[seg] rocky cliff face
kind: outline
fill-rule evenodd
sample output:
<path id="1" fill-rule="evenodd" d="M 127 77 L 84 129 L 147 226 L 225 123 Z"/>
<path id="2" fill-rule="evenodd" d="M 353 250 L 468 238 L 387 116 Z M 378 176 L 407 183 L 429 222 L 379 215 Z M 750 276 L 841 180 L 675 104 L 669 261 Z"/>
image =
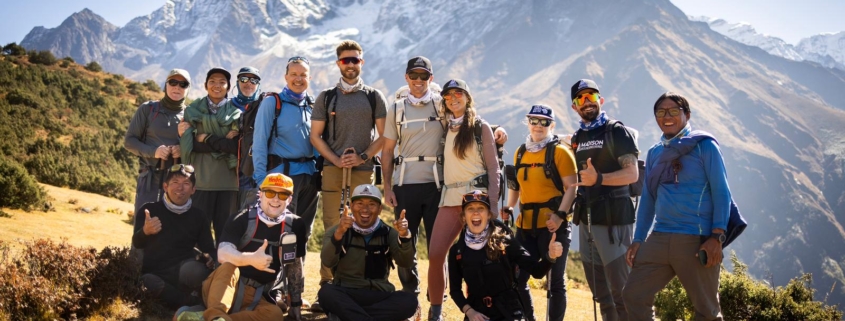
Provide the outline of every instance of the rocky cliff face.
<path id="1" fill-rule="evenodd" d="M 845 227 L 845 90 L 845 72 L 815 64 L 782 58 L 715 33 L 708 24 L 690 20 L 667 0 L 602 0 L 562 4 L 551 0 L 483 2 L 434 0 L 423 2 L 359 0 L 291 1 L 241 0 L 171 1 L 150 15 L 138 17 L 122 28 L 115 28 L 89 12 L 75 14 L 89 17 L 79 26 L 67 22 L 54 30 L 34 29 L 23 44 L 29 48 L 50 49 L 59 56 L 72 56 L 79 61 L 97 60 L 109 70 L 138 79 L 161 79 L 168 68 L 188 68 L 197 83 L 204 81 L 205 69 L 219 65 L 233 70 L 248 64 L 262 69 L 264 90 L 280 90 L 287 57 L 304 54 L 312 60 L 313 92 L 332 86 L 338 79 L 334 46 L 342 39 L 356 39 L 365 47 L 364 80 L 389 94 L 402 85 L 405 60 L 422 54 L 434 61 L 435 81 L 442 83 L 455 76 L 467 80 L 480 107 L 480 114 L 490 122 L 504 125 L 512 135 L 506 149 L 513 153 L 528 132 L 521 121 L 530 104 L 547 103 L 557 110 L 557 133 L 572 132 L 578 123 L 570 108 L 569 87 L 580 78 L 593 78 L 600 84 L 608 113 L 640 131 L 641 158 L 658 139 L 659 131 L 652 115 L 652 103 L 662 93 L 670 90 L 684 94 L 692 101 L 692 125 L 716 135 L 726 159 L 733 195 L 751 226 L 731 250 L 735 250 L 757 276 L 764 277 L 770 273 L 778 285 L 802 272 L 813 272 L 820 299 L 834 283 L 845 283 Z M 828 302 L 845 303 L 845 293 L 838 285 Z M 88 50 L 90 56 L 76 56 L 75 50 Z M 203 94 L 196 85 L 192 95 Z"/>

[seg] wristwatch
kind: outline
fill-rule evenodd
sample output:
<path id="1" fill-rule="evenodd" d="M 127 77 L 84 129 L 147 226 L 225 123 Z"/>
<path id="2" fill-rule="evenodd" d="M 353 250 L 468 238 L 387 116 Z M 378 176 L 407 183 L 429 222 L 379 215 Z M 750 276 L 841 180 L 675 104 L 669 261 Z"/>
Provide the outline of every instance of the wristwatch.
<path id="1" fill-rule="evenodd" d="M 360 158 L 364 161 L 367 161 L 369 157 L 366 153 L 367 152 L 363 152 L 359 154 Z"/>
<path id="2" fill-rule="evenodd" d="M 726 235 L 723 233 L 712 233 L 709 238 L 713 238 L 718 240 L 720 244 L 724 244 L 726 241 Z"/>

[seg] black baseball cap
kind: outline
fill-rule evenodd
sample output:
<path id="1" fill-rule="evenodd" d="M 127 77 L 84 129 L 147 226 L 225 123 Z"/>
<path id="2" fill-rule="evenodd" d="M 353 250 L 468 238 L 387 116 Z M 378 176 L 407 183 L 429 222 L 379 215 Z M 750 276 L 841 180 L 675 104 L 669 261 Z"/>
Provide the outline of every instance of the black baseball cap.
<path id="1" fill-rule="evenodd" d="M 467 205 L 472 203 L 477 202 L 481 203 L 485 205 L 489 208 L 490 206 L 489 197 L 487 193 L 480 190 L 475 190 L 463 195 L 462 200 L 462 209 L 465 209 Z"/>
<path id="2" fill-rule="evenodd" d="M 447 81 L 445 85 L 443 87 L 441 93 L 440 91 L 441 96 L 445 96 L 446 92 L 453 88 L 460 89 L 464 91 L 469 94 L 470 92 L 467 84 L 464 80 L 458 79 L 453 79 L 448 81 Z"/>
<path id="3" fill-rule="evenodd" d="M 586 89 L 593 89 L 600 93 L 599 88 L 595 81 L 588 79 L 582 79 L 577 82 L 571 87 L 571 99 L 574 100 L 579 92 Z"/>
<path id="4" fill-rule="evenodd" d="M 249 66 L 240 69 L 237 75 L 237 77 L 239 77 L 244 74 L 253 74 L 254 76 L 260 80 L 261 78 L 259 71 L 257 68 Z"/>
<path id="5" fill-rule="evenodd" d="M 415 69 L 418 69 L 426 71 L 430 74 L 433 74 L 431 61 L 427 58 L 422 56 L 417 56 L 410 59 L 407 64 L 406 70 L 406 74 Z"/>
<path id="6" fill-rule="evenodd" d="M 212 67 L 207 73 L 206 83 L 212 74 L 218 73 L 223 74 L 227 81 L 227 88 L 231 88 L 231 84 L 230 81 L 231 77 L 231 73 L 225 69 L 221 67 Z"/>

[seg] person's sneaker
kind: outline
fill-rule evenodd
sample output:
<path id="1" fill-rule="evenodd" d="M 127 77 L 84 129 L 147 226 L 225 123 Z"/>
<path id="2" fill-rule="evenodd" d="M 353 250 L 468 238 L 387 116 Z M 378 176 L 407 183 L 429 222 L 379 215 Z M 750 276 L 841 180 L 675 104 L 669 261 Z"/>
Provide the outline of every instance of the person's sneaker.
<path id="1" fill-rule="evenodd" d="M 421 311 L 421 307 L 418 303 L 418 305 L 415 312 L 411 317 L 406 320 L 408 321 L 421 321 L 422 315 Z"/>
<path id="2" fill-rule="evenodd" d="M 203 311 L 189 311 L 190 307 L 186 306 L 182 306 L 176 313 L 174 319 L 176 321 L 205 321 L 203 317 Z"/>
<path id="3" fill-rule="evenodd" d="M 302 304 L 301 309 L 304 310 L 310 310 L 311 306 L 311 303 L 305 299 L 302 299 Z"/>
<path id="4" fill-rule="evenodd" d="M 319 297 L 315 297 L 315 300 L 311 303 L 310 304 L 310 311 L 313 313 L 318 313 L 323 312 L 319 302 Z M 304 301 L 303 304 L 304 306 Z"/>

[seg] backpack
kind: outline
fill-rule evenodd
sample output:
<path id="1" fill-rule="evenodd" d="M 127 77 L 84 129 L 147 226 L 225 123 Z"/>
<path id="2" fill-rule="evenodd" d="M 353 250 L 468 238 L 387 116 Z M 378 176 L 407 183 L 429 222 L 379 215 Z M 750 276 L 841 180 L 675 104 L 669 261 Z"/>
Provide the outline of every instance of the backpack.
<path id="1" fill-rule="evenodd" d="M 331 137 L 332 140 L 336 139 L 336 121 L 332 119 L 336 116 L 336 100 L 334 101 L 331 113 L 329 110 L 329 103 L 337 96 L 337 87 L 327 91 L 324 100 L 324 106 L 326 110 L 325 118 L 326 120 L 326 126 L 322 134 L 323 140 L 327 143 L 329 143 L 329 134 L 328 127 L 330 120 L 332 124 Z M 375 119 L 376 103 L 376 89 L 366 86 L 362 90 L 366 95 L 371 108 L 371 114 L 373 126 L 374 130 L 376 125 Z M 373 159 L 374 165 L 376 184 L 377 185 L 381 184 L 381 167 L 380 162 L 377 157 L 370 157 Z M 316 164 L 318 172 L 322 172 L 324 161 L 324 156 L 318 156 Z M 320 174 L 320 178 L 317 179 L 317 189 L 318 191 L 322 190 L 322 174 Z"/>
<path id="2" fill-rule="evenodd" d="M 555 187 L 562 193 L 564 193 L 564 189 L 563 182 L 558 171 L 554 158 L 555 154 L 555 147 L 560 143 L 560 139 L 557 135 L 553 135 L 551 140 L 545 146 L 546 149 L 544 163 L 522 164 L 522 159 L 526 150 L 526 146 L 524 143 L 518 148 L 515 165 L 507 165 L 505 171 L 507 174 L 509 188 L 519 191 L 520 187 L 516 178 L 520 169 L 534 167 L 543 166 L 545 177 L 552 180 Z M 526 180 L 527 178 L 527 170 L 523 172 Z"/>
<path id="3" fill-rule="evenodd" d="M 423 121 L 417 119 L 409 121 L 405 121 L 405 113 L 404 100 L 410 95 L 410 88 L 406 85 L 401 87 L 396 91 L 393 106 L 395 118 L 395 123 L 398 137 L 397 141 L 397 145 L 401 145 L 401 134 L 403 125 L 409 122 Z M 441 116 L 437 105 L 433 103 L 434 112 L 438 117 L 430 117 L 424 121 L 437 121 L 442 123 L 445 117 Z M 439 95 L 442 89 L 438 84 L 431 82 L 428 89 L 431 91 L 431 95 Z M 403 106 L 399 109 L 400 102 Z"/>
<path id="4" fill-rule="evenodd" d="M 265 92 L 260 95 L 258 99 L 246 105 L 245 110 L 241 118 L 241 126 L 243 133 L 239 151 L 241 163 L 240 167 L 242 174 L 252 177 L 254 170 L 254 165 L 252 155 L 252 149 L 254 142 L 255 121 L 260 105 L 265 97 L 271 96 L 276 99 L 275 110 L 270 132 L 268 136 L 267 147 L 268 151 L 267 155 L 268 159 L 267 166 L 268 171 L 285 162 L 284 158 L 269 153 L 273 138 L 277 136 L 277 120 L 280 115 L 282 109 L 283 103 L 278 93 L 272 92 Z M 309 106 L 313 105 L 313 98 L 310 96 L 306 96 L 305 101 Z M 286 166 L 283 174 L 288 175 L 289 168 Z"/>
<path id="5" fill-rule="evenodd" d="M 352 244 L 352 235 L 353 229 L 348 229 L 344 235 L 339 252 L 341 261 L 347 252 L 347 249 L 354 248 L 362 249 L 366 252 L 365 259 L 365 273 L 364 277 L 367 279 L 383 279 L 388 270 L 396 268 L 392 260 L 392 255 L 390 251 L 390 228 L 383 224 L 374 231 L 373 237 L 381 237 L 381 245 L 372 245 L 372 239 L 363 246 L 356 245 Z M 332 270 L 336 272 L 338 264 Z"/>
<path id="6" fill-rule="evenodd" d="M 263 243 L 265 239 L 258 239 L 254 238 L 259 223 L 259 219 L 257 214 L 257 210 L 255 207 L 251 207 L 242 211 L 236 215 L 241 215 L 245 214 L 248 215 L 248 223 L 247 228 L 241 238 L 237 247 L 239 251 L 241 250 L 251 242 Z M 283 223 L 278 225 L 282 229 L 282 234 L 287 233 L 293 233 L 292 227 L 293 217 L 290 212 L 285 217 Z M 280 242 L 267 240 L 269 245 L 280 247 Z"/>
<path id="7" fill-rule="evenodd" d="M 504 150 L 504 146 L 496 143 L 496 155 L 499 171 L 499 185 L 500 191 L 498 200 L 505 201 L 505 189 L 504 170 L 505 164 L 503 158 Z M 482 118 L 476 117 L 474 125 L 473 137 L 474 137 L 478 153 L 481 157 L 482 161 L 484 161 L 483 152 L 483 138 L 482 125 L 487 123 Z M 478 177 L 473 179 L 473 185 L 483 187 L 489 188 L 489 180 L 487 174 L 483 174 Z M 441 141 L 445 144 L 445 141 L 448 130 L 444 130 Z M 490 125 L 488 124 L 493 132 L 501 126 L 496 125 Z M 486 169 L 486 164 L 484 166 Z"/>
<path id="8" fill-rule="evenodd" d="M 614 141 L 612 133 L 612 129 L 617 125 L 623 128 L 636 141 L 638 133 L 635 129 L 624 125 L 621 121 L 615 120 L 609 120 L 606 124 L 604 134 L 605 136 L 604 141 L 608 142 L 608 150 L 614 160 L 619 156 L 614 154 Z M 645 176 L 645 161 L 638 159 L 637 161 L 638 177 L 637 181 L 628 185 L 630 194 L 630 196 L 638 198 L 642 193 Z M 576 130 L 571 139 L 571 145 L 574 152 L 578 144 L 577 137 L 578 130 Z"/>

